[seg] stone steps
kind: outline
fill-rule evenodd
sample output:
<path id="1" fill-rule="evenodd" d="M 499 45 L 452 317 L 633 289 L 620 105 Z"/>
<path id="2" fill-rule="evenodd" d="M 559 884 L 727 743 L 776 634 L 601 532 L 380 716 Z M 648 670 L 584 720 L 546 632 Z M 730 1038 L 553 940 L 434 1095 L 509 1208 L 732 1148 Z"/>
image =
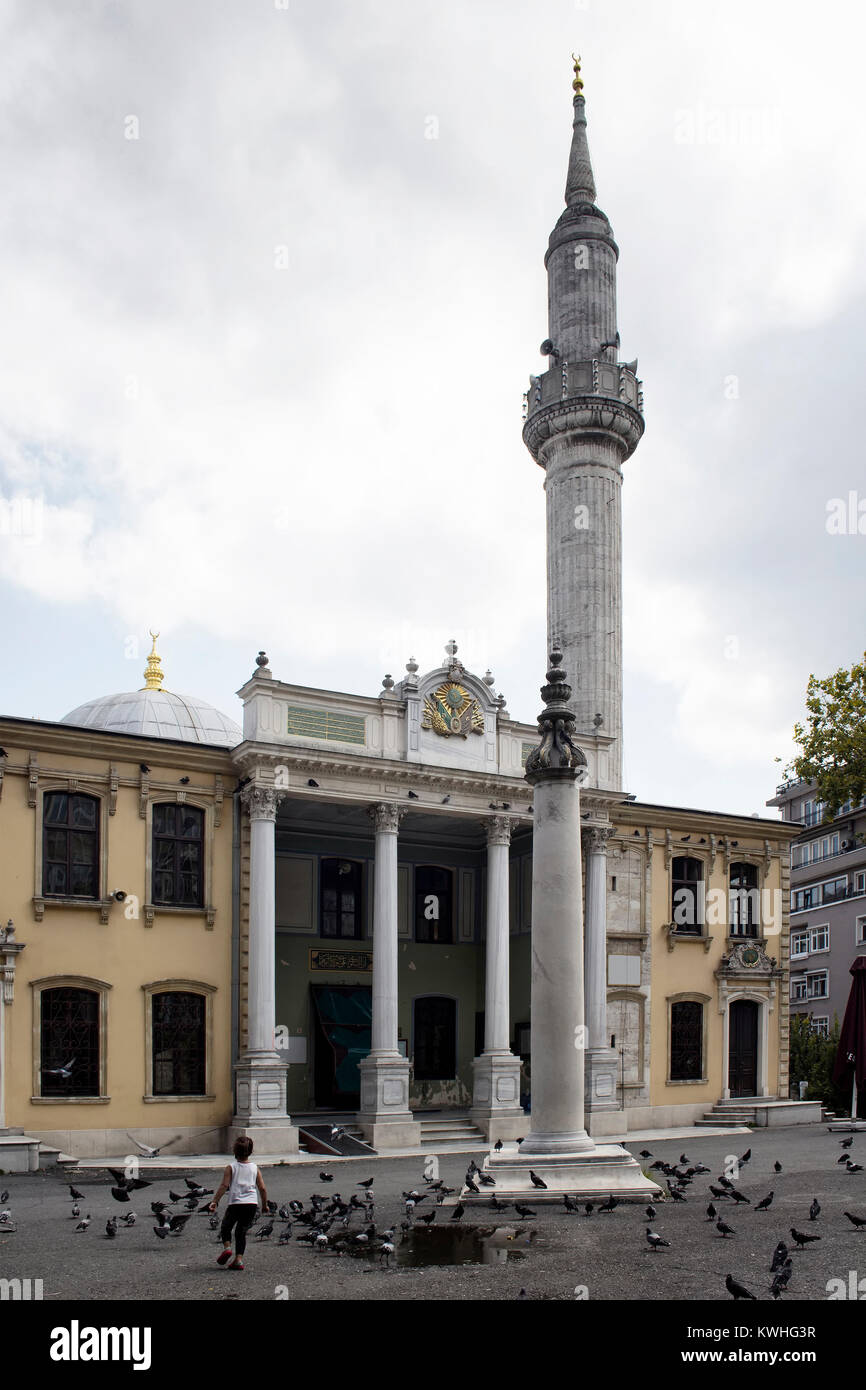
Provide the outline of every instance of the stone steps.
<path id="1" fill-rule="evenodd" d="M 432 1148 L 445 1143 L 466 1143 L 484 1149 L 489 1146 L 483 1133 L 469 1120 L 456 1117 L 451 1119 L 446 1118 L 436 1119 L 419 1119 L 421 1146 Z"/>

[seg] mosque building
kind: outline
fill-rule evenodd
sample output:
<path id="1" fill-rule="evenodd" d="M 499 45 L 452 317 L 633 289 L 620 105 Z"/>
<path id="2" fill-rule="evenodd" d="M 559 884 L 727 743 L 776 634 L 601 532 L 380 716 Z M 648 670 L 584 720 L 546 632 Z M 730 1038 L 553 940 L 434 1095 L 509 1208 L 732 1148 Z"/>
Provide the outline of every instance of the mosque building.
<path id="1" fill-rule="evenodd" d="M 253 1134 L 258 1154 L 289 1154 L 322 1137 L 321 1123 L 337 1116 L 348 1137 L 382 1151 L 470 1138 L 490 1142 L 524 1135 L 532 1090 L 531 947 L 533 792 L 523 768 L 538 739 L 536 725 L 513 719 L 489 669 L 479 676 L 451 640 L 438 666 L 423 672 L 413 657 L 373 695 L 320 690 L 280 680 L 261 651 L 241 689 L 242 727 L 200 700 L 166 691 L 155 639 L 142 690 L 89 701 L 57 723 L 0 717 L 0 919 L 14 924 L 0 935 L 0 1166 L 36 1166 L 51 1149 L 80 1157 L 126 1153 L 130 1138 L 177 1152 L 217 1151 L 241 1131 Z M 587 1023 L 573 1056 L 586 1073 L 586 1128 L 594 1137 L 736 1118 L 770 1124 L 817 1118 L 814 1106 L 793 1104 L 788 1095 L 789 845 L 801 828 L 778 821 L 640 802 L 622 786 L 622 470 L 644 433 L 643 394 L 636 361 L 620 362 L 616 314 L 617 244 L 596 199 L 578 66 L 565 207 L 549 239 L 548 369 L 529 380 L 523 438 L 544 476 L 547 520 L 548 649 L 561 648 L 585 771 L 581 790 Z"/>

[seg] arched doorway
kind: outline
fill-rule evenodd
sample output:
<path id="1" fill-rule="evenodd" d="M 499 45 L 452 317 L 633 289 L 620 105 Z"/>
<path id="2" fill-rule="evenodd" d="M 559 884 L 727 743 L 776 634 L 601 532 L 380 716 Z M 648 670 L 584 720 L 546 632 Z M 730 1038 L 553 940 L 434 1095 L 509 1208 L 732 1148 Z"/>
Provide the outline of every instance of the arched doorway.
<path id="1" fill-rule="evenodd" d="M 759 1014 L 760 1006 L 755 1000 L 739 999 L 729 1004 L 728 1083 L 731 1098 L 758 1095 L 759 1043 Z"/>

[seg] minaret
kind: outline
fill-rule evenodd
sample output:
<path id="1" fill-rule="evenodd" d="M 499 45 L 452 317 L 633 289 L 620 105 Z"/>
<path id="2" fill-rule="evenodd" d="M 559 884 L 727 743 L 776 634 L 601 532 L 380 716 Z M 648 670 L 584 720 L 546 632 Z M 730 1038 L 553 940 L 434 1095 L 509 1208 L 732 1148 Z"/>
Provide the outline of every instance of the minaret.
<path id="1" fill-rule="evenodd" d="M 565 193 L 566 206 L 551 235 L 545 259 L 549 286 L 549 336 L 540 348 L 550 358 L 548 371 L 530 379 L 523 439 L 535 459 L 546 470 L 548 599 L 548 649 L 559 643 L 573 692 L 570 702 L 578 738 L 598 735 L 598 787 L 622 791 L 622 640 L 621 465 L 632 454 L 644 431 L 641 384 L 636 376 L 637 362 L 619 364 L 616 310 L 616 267 L 619 254 L 607 216 L 595 205 L 596 191 L 588 149 L 580 64 L 575 60 L 573 133 Z"/>

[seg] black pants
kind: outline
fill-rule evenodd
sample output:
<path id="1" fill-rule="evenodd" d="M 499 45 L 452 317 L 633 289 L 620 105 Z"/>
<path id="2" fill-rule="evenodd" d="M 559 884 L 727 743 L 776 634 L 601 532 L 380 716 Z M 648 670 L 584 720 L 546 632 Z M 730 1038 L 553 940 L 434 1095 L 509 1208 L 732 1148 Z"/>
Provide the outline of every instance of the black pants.
<path id="1" fill-rule="evenodd" d="M 220 1237 L 224 1243 L 230 1243 L 233 1229 L 235 1229 L 235 1250 L 238 1257 L 242 1256 L 246 1247 L 246 1234 L 256 1215 L 258 1208 L 257 1203 L 241 1203 L 230 1205 L 227 1209 L 221 1226 Z"/>

